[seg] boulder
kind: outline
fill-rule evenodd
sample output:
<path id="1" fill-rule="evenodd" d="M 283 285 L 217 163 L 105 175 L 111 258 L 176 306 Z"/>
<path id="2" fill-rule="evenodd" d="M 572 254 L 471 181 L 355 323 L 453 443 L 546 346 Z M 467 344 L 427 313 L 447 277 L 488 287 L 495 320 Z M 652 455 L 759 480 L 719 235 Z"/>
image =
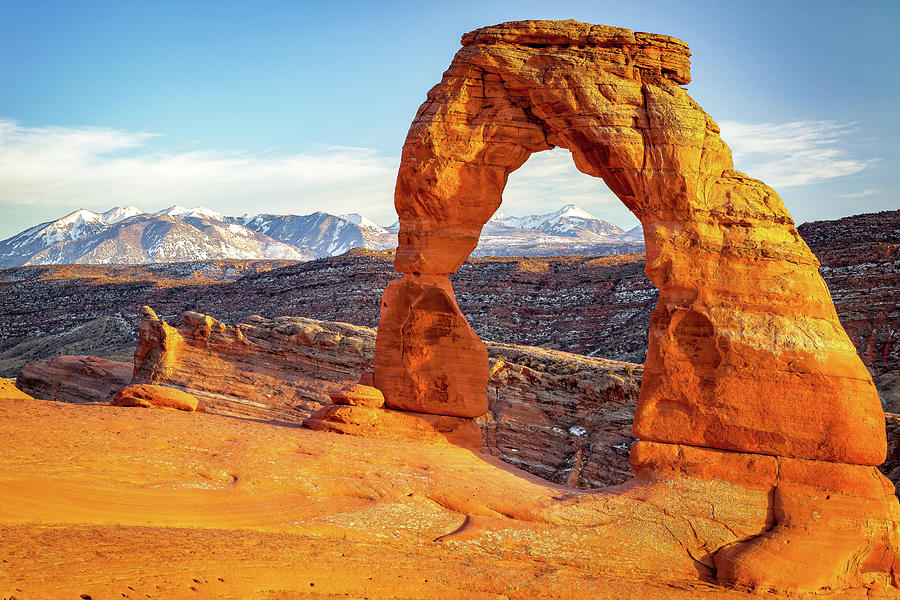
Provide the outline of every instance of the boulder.
<path id="1" fill-rule="evenodd" d="M 133 366 L 129 363 L 108 360 L 88 355 L 65 355 L 54 358 L 36 361 L 23 367 L 16 380 L 16 386 L 35 398 L 72 403 L 101 402 L 109 402 L 114 394 L 131 382 Z"/>
<path id="2" fill-rule="evenodd" d="M 152 406 L 175 409 L 192 412 L 203 409 L 196 397 L 184 391 L 165 386 L 142 384 L 137 384 L 126 387 L 115 394 L 112 404 L 114 406 L 128 407 L 133 406 L 148 408 Z"/>
<path id="3" fill-rule="evenodd" d="M 381 391 L 374 387 L 368 385 L 358 384 L 350 384 L 337 391 L 328 393 L 333 404 L 342 405 L 361 406 L 373 408 L 379 408 L 384 405 L 385 399 Z"/>

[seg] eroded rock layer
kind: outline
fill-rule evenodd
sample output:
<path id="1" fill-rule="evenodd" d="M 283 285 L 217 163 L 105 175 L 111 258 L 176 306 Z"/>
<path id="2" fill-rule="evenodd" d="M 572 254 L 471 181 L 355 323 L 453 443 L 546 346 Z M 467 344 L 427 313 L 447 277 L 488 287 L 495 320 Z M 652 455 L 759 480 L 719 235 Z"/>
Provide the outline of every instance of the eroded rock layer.
<path id="1" fill-rule="evenodd" d="M 194 312 L 183 313 L 174 327 L 157 317 L 152 309 L 145 307 L 139 328 L 140 338 L 135 354 L 134 383 L 158 383 L 180 388 L 198 396 L 212 412 L 263 417 L 298 422 L 329 401 L 328 393 L 358 380 L 360 373 L 371 370 L 374 341 L 371 330 L 343 323 L 325 322 L 295 317 L 281 317 L 269 320 L 256 316 L 234 326 L 229 326 L 209 316 Z"/>
<path id="2" fill-rule="evenodd" d="M 634 431 L 642 439 L 759 453 L 869 465 L 883 462 L 885 449 L 881 408 L 871 379 L 839 322 L 816 260 L 799 235 L 779 196 L 763 183 L 734 170 L 730 151 L 720 138 L 717 124 L 680 87 L 690 81 L 688 46 L 671 37 L 574 22 L 525 21 L 481 29 L 463 36 L 463 47 L 416 115 L 404 147 L 394 198 L 401 225 L 394 267 L 408 278 L 448 275 L 458 269 L 476 245 L 481 228 L 499 206 L 507 177 L 535 152 L 559 146 L 569 149 L 579 170 L 602 179 L 642 222 L 647 248 L 646 272 L 661 294 L 651 320 L 648 355 Z M 384 389 L 415 392 L 418 373 L 412 360 L 398 375 L 376 356 L 375 383 Z M 400 348 L 408 356 L 428 355 L 431 344 L 386 326 L 380 346 Z M 389 302 L 382 307 L 382 321 L 423 321 L 414 307 L 396 316 Z M 449 413 L 446 399 L 416 396 L 419 411 Z M 431 348 L 430 365 L 456 350 Z M 458 363 L 453 361 L 445 373 L 429 373 L 435 381 L 451 376 Z M 475 410 L 479 399 L 473 396 L 465 411 Z M 472 371 L 482 368 L 473 355 Z"/>
<path id="3" fill-rule="evenodd" d="M 269 262 L 269 272 L 230 272 L 219 276 L 240 277 L 232 283 L 184 280 L 190 273 L 215 275 L 216 262 L 178 263 L 148 267 L 75 265 L 0 270 L 0 375 L 14 377 L 26 363 L 63 354 L 88 354 L 114 360 L 132 361 L 141 304 L 149 304 L 169 320 L 187 309 L 204 312 L 229 323 L 240 322 L 252 314 L 300 316 L 372 327 L 377 325 L 381 291 L 397 275 L 392 268 L 393 253 L 356 249 L 345 255 L 280 268 Z M 471 258 L 450 278 L 459 304 L 475 332 L 482 338 L 639 363 L 645 361 L 650 314 L 659 295 L 644 273 L 643 255 L 599 257 L 503 258 Z M 830 290 L 840 320 L 872 375 L 886 411 L 900 411 L 900 309 L 896 301 L 900 286 L 900 210 L 799 225 L 798 231 L 822 264 L 820 271 Z"/>

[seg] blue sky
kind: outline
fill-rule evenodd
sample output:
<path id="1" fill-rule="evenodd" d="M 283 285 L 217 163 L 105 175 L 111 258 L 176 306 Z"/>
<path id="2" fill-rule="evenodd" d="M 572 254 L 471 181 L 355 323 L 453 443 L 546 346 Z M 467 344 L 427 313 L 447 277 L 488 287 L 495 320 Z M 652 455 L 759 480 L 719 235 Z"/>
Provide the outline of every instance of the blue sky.
<path id="1" fill-rule="evenodd" d="M 481 26 L 525 18 L 569 18 L 673 35 L 691 44 L 693 81 L 687 90 L 723 128 L 723 137 L 734 149 L 737 168 L 766 181 L 781 194 L 797 222 L 900 207 L 897 142 L 900 137 L 900 1 L 857 2 L 615 2 L 593 1 L 437 2 L 378 0 L 367 2 L 69 2 L 0 0 L 0 221 L 0 239 L 80 207 L 101 210 L 130 203 L 151 211 L 174 204 L 207 206 L 229 214 L 256 213 L 360 212 L 384 224 L 394 221 L 392 191 L 401 145 L 416 109 L 450 63 L 462 33 Z M 538 154 L 511 176 L 503 207 L 506 213 L 548 212 L 569 201 L 624 226 L 636 222 L 601 183 L 576 172 L 564 150 Z"/>

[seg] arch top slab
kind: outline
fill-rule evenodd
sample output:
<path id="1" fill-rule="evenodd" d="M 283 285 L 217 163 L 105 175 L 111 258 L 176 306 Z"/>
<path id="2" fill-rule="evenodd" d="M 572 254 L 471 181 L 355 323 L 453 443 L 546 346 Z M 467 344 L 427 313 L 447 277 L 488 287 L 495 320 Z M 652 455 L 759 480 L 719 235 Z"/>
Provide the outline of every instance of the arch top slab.
<path id="1" fill-rule="evenodd" d="M 776 191 L 736 170 L 718 127 L 682 87 L 690 81 L 690 50 L 677 38 L 573 21 L 523 21 L 482 28 L 465 35 L 453 62 L 418 111 L 405 141 L 395 192 L 400 228 L 395 266 L 405 276 L 384 295 L 376 352 L 375 379 L 391 407 L 470 416 L 486 408 L 487 361 L 481 351 L 460 352 L 461 344 L 478 347 L 443 282 L 475 249 L 481 229 L 499 206 L 507 179 L 532 153 L 556 147 L 568 148 L 579 171 L 600 178 L 642 222 L 646 243 L 646 271 L 661 294 L 650 325 L 648 357 L 633 432 L 643 440 L 799 458 L 867 465 L 880 464 L 886 451 L 883 416 L 872 380 L 839 322 L 816 260 L 800 236 Z M 418 313 L 440 294 L 448 298 L 430 321 Z M 408 333 L 426 325 L 429 332 L 447 330 L 447 336 L 415 338 Z M 433 392 L 446 381 L 457 383 L 447 399 Z"/>

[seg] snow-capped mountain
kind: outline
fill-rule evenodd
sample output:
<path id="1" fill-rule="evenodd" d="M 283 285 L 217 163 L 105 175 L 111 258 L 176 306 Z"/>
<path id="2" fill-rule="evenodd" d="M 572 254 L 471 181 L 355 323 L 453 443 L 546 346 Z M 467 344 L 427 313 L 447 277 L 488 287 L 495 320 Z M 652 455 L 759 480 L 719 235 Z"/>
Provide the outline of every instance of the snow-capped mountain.
<path id="1" fill-rule="evenodd" d="M 363 247 L 371 249 L 386 249 L 396 246 L 396 236 L 368 219 L 357 214 L 338 216 L 319 211 L 308 215 L 273 215 L 265 214 L 235 219 L 240 223 L 251 229 L 292 245 L 317 258 L 341 254 L 355 247 Z"/>
<path id="2" fill-rule="evenodd" d="M 396 247 L 399 223 L 385 228 L 357 213 L 334 215 L 319 211 L 308 215 L 279 215 L 265 214 L 230 217 L 204 207 L 186 208 L 178 205 L 149 214 L 134 206 L 116 207 L 102 213 L 81 209 L 57 220 L 35 226 L 0 243 L 0 268 L 39 264 L 84 263 L 123 263 L 127 264 L 226 259 L 231 258 L 308 260 L 341 254 L 356 247 L 380 250 Z M 552 213 L 517 217 L 496 213 L 483 229 L 475 256 L 545 256 L 561 254 L 601 254 L 643 252 L 643 238 L 640 226 L 627 232 L 573 205 L 567 205 Z"/>
<path id="3" fill-rule="evenodd" d="M 349 213 L 340 215 L 339 217 L 363 228 L 371 230 L 378 233 L 386 233 L 389 231 L 367 218 L 357 213 Z"/>
<path id="4" fill-rule="evenodd" d="M 174 205 L 170 207 L 156 212 L 155 215 L 165 215 L 181 217 L 190 217 L 208 219 L 216 221 L 226 221 L 226 217 L 222 214 L 216 211 L 203 207 L 186 208 L 178 205 Z"/>
<path id="5" fill-rule="evenodd" d="M 499 211 L 495 213 L 483 229 L 479 244 L 473 254 L 477 256 L 545 256 L 561 254 L 606 254 L 643 252 L 643 229 L 639 226 L 627 232 L 615 225 L 602 220 L 571 203 L 552 213 L 519 217 L 507 215 Z"/>
<path id="6" fill-rule="evenodd" d="M 41 264 L 133 264 L 238 258 L 243 259 L 257 259 L 261 258 L 303 260 L 311 258 L 299 249 L 237 224 L 193 216 L 174 216 L 167 214 L 148 214 L 134 207 L 117 207 L 102 214 L 82 209 L 55 221 L 38 225 L 0 243 L 0 268 Z"/>

